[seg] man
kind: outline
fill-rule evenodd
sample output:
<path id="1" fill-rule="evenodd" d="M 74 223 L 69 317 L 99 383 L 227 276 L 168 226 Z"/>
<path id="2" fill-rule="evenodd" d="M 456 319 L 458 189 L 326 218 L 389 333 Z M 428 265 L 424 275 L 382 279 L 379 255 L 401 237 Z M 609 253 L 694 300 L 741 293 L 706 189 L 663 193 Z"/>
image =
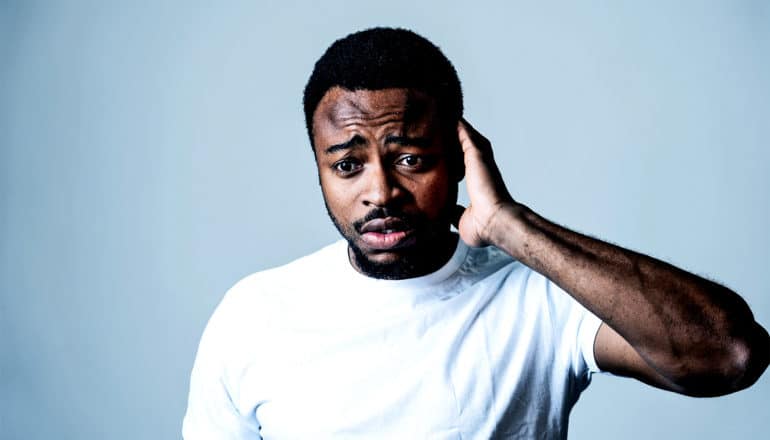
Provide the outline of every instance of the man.
<path id="1" fill-rule="evenodd" d="M 306 121 L 327 211 L 344 240 L 287 265 L 246 277 L 228 292 L 204 331 L 195 364 L 183 433 L 186 439 L 316 438 L 566 438 L 569 411 L 595 371 L 604 371 L 635 378 L 654 386 L 691 396 L 716 396 L 751 386 L 767 367 L 769 338 L 740 297 L 726 288 L 646 256 L 572 232 L 541 217 L 509 195 L 494 160 L 490 143 L 462 118 L 462 94 L 454 68 L 434 44 L 407 30 L 376 28 L 350 35 L 334 43 L 316 64 L 304 94 Z M 456 205 L 458 182 L 465 177 L 470 203 L 467 209 Z"/>

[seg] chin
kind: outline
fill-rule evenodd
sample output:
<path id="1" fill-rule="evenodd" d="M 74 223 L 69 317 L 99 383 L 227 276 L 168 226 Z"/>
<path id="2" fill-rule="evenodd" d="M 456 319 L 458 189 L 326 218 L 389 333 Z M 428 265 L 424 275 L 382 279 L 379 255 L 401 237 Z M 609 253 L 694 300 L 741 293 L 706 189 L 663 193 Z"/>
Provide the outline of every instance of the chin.
<path id="1" fill-rule="evenodd" d="M 358 271 L 370 277 L 381 279 L 402 279 L 415 277 L 421 275 L 417 262 L 422 259 L 412 252 L 404 252 L 404 250 L 374 251 L 365 251 L 351 242 L 349 242 L 350 255 L 351 261 Z"/>
<path id="2" fill-rule="evenodd" d="M 358 271 L 369 277 L 381 279 L 402 279 L 419 277 L 432 272 L 438 268 L 435 259 L 430 257 L 435 254 L 435 249 L 422 247 L 415 245 L 396 249 L 384 250 L 365 250 L 349 240 L 350 259 Z"/>

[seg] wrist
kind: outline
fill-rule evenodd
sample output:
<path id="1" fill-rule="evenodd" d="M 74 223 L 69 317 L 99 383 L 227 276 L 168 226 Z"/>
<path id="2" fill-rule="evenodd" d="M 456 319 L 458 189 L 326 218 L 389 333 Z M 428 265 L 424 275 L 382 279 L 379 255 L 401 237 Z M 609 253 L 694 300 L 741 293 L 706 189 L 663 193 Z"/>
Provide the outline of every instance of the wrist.
<path id="1" fill-rule="evenodd" d="M 530 209 L 524 205 L 516 202 L 511 202 L 500 205 L 491 218 L 488 224 L 488 243 L 502 249 L 512 256 L 518 259 L 521 254 L 521 244 L 524 243 L 524 234 L 527 216 L 531 213 Z"/>

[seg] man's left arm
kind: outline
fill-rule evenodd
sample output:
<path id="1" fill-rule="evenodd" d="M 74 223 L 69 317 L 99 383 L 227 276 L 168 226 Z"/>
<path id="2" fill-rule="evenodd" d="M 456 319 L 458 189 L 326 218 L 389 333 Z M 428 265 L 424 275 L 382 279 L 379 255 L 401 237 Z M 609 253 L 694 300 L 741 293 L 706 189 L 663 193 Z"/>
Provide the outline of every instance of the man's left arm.
<path id="1" fill-rule="evenodd" d="M 466 184 L 470 200 L 468 208 L 458 207 L 458 229 L 463 240 L 471 246 L 494 245 L 556 283 L 603 321 L 595 341 L 595 358 L 600 368 L 618 374 L 633 377 L 658 387 L 693 396 L 714 396 L 736 391 L 752 385 L 767 367 L 770 356 L 770 336 L 755 320 L 746 303 L 735 293 L 725 287 L 658 260 L 566 229 L 543 218 L 511 197 L 495 164 L 490 143 L 463 120 L 458 126 L 458 133 L 464 156 Z"/>

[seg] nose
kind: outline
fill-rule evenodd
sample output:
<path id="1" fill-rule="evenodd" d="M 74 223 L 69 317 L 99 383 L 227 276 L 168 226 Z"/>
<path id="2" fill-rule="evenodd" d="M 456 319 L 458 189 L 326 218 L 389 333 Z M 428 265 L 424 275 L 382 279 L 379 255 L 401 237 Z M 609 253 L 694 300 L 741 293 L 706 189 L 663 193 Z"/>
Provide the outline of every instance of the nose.
<path id="1" fill-rule="evenodd" d="M 367 184 L 368 185 L 364 194 L 363 201 L 364 205 L 371 207 L 379 207 L 381 208 L 391 206 L 401 197 L 403 190 L 398 184 L 391 172 L 386 168 L 380 164 L 373 164 L 368 167 Z"/>

